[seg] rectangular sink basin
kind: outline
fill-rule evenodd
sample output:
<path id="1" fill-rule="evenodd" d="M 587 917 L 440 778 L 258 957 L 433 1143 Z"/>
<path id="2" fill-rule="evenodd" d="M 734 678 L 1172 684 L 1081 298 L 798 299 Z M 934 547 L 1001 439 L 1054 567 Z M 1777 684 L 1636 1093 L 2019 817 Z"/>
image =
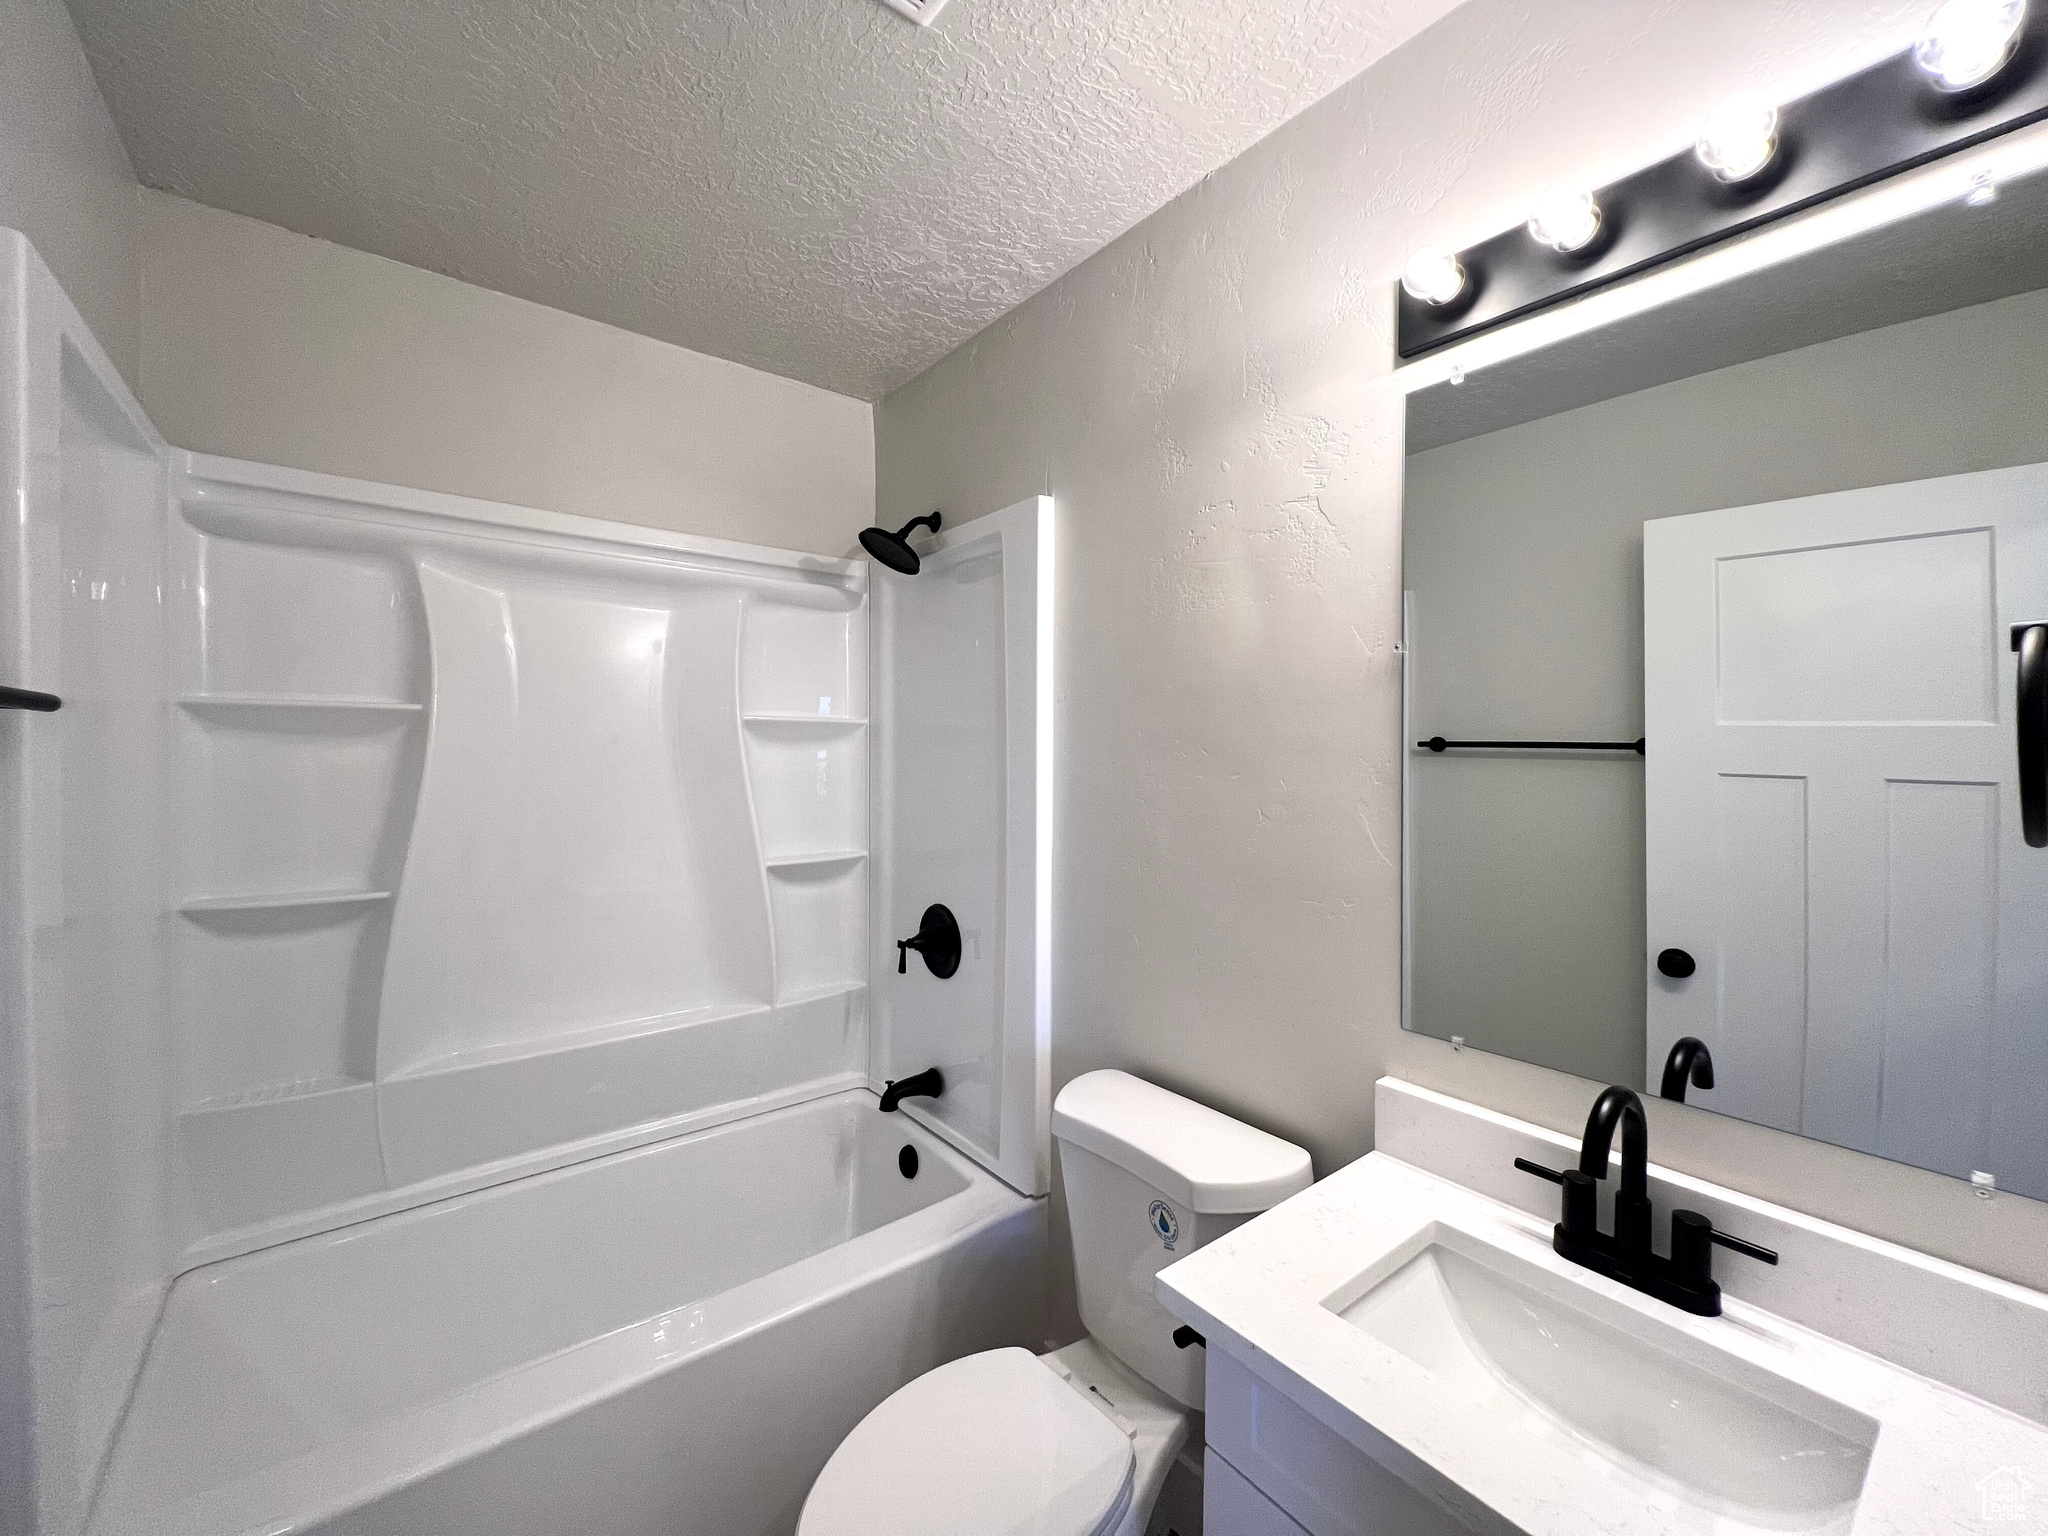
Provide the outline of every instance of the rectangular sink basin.
<path id="1" fill-rule="evenodd" d="M 1850 1527 L 1878 1430 L 1876 1421 L 1453 1227 L 1437 1222 L 1324 1305 L 1436 1378 L 1444 1425 L 1493 1458 L 1524 1453 L 1553 1469 L 1595 1457 L 1605 1475 L 1637 1483 L 1645 1505 L 1670 1510 L 1679 1528 L 1716 1532 L 1842 1532 Z"/>

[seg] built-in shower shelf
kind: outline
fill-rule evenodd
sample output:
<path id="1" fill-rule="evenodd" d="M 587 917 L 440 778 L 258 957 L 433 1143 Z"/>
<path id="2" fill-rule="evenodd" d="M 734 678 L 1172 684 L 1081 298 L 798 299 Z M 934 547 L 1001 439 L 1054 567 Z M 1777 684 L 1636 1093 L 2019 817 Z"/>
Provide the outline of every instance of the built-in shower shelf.
<path id="1" fill-rule="evenodd" d="M 201 914 L 249 911 L 254 912 L 298 908 L 335 907 L 378 903 L 392 900 L 394 892 L 386 890 L 334 890 L 214 896 L 189 899 L 179 904 L 179 911 L 189 914 Z"/>
<path id="2" fill-rule="evenodd" d="M 408 714 L 421 712 L 425 705 L 416 701 L 319 696 L 195 694 L 182 696 L 179 700 L 181 706 L 194 714 L 227 716 L 277 712 L 331 711 L 364 714 Z"/>
<path id="3" fill-rule="evenodd" d="M 770 871 L 784 870 L 799 870 L 849 864 L 867 859 L 866 850 L 835 850 L 770 856 L 763 861 Z"/>
<path id="4" fill-rule="evenodd" d="M 861 727 L 869 723 L 865 717 L 804 714 L 800 713 L 748 712 L 741 717 L 750 725 L 769 727 L 805 727 L 831 730 Z"/>

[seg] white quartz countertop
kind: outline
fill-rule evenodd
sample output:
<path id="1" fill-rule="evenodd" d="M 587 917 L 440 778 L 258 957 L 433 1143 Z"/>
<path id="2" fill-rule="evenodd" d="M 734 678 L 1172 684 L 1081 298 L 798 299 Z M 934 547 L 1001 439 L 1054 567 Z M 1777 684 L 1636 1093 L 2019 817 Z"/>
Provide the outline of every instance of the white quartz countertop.
<path id="1" fill-rule="evenodd" d="M 1459 1232 L 1587 1289 L 1594 1310 L 1630 1309 L 1697 1360 L 1733 1357 L 1731 1375 L 1758 1368 L 1877 1421 L 1879 1428 L 1853 1518 L 1829 1528 L 1859 1536 L 1942 1536 L 1946 1533 L 2048 1533 L 2048 1427 L 1729 1297 L 1720 1318 L 1694 1317 L 1558 1257 L 1551 1249 L 1551 1223 L 1375 1152 L 1160 1273 L 1156 1288 L 1162 1304 L 1358 1450 L 1371 1455 L 1389 1439 L 1403 1451 L 1401 1476 L 1442 1481 L 1419 1490 L 1450 1507 L 1489 1511 L 1491 1520 L 1535 1536 L 1625 1536 L 1758 1529 L 1741 1520 L 1707 1522 L 1682 1500 L 1643 1496 L 1643 1484 L 1615 1476 L 1612 1455 L 1587 1442 L 1564 1454 L 1477 1435 L 1460 1416 L 1456 1395 L 1414 1361 L 1347 1320 L 1336 1309 L 1356 1297 L 1359 1277 L 1416 1244 L 1433 1224 Z M 1717 1270 L 1751 1261 L 1720 1252 Z"/>

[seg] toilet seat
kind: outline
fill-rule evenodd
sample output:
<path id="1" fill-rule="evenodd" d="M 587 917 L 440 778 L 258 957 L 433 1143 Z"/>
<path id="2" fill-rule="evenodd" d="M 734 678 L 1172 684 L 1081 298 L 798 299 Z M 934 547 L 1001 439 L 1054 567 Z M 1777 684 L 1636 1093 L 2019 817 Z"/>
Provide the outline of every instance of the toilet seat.
<path id="1" fill-rule="evenodd" d="M 1006 1348 L 959 1359 L 916 1378 L 871 1411 L 841 1444 L 818 1477 L 803 1507 L 797 1536 L 1098 1536 L 1114 1530 L 1131 1501 L 1135 1460 L 1129 1436 L 1042 1361 L 1024 1349 Z"/>

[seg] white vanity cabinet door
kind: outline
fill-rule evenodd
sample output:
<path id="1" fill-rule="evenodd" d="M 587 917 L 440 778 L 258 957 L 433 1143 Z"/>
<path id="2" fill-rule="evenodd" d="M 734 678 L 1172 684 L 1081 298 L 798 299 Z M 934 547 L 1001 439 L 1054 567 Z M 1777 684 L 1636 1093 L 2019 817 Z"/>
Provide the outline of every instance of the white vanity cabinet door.
<path id="1" fill-rule="evenodd" d="M 1203 1488 L 1203 1516 L 1205 1536 L 1309 1536 L 1304 1527 L 1300 1526 L 1211 1448 L 1205 1454 Z"/>
<path id="2" fill-rule="evenodd" d="M 1311 1536 L 1465 1536 L 1469 1529 L 1221 1349 L 1208 1350 L 1205 1434 L 1212 1468 L 1219 1458 L 1287 1517 L 1285 1525 L 1218 1524 L 1216 1499 L 1205 1479 L 1205 1529 L 1213 1536 L 1228 1536 L 1237 1531 L 1305 1531 Z M 1225 1516 L 1241 1507 L 1224 1502 Z"/>

